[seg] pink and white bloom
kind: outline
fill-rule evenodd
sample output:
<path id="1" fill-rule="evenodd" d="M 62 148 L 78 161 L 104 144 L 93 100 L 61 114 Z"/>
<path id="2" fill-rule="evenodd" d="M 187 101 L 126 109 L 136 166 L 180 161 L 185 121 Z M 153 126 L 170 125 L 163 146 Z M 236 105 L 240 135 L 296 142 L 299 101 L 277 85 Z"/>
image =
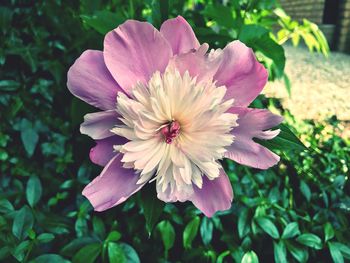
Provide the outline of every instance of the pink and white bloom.
<path id="1" fill-rule="evenodd" d="M 280 161 L 278 156 L 266 148 L 253 141 L 253 137 L 268 140 L 278 135 L 279 130 L 269 130 L 282 121 L 282 117 L 273 114 L 267 110 L 248 108 L 249 104 L 259 95 L 266 83 L 268 75 L 266 70 L 256 59 L 252 50 L 239 41 L 233 41 L 223 49 L 208 51 L 208 45 L 199 43 L 191 27 L 181 16 L 164 22 L 159 31 L 149 23 L 129 20 L 104 36 L 104 51 L 87 50 L 78 58 L 68 72 L 68 88 L 75 96 L 102 110 L 86 115 L 80 129 L 82 133 L 87 135 L 96 141 L 96 146 L 91 149 L 90 156 L 92 162 L 105 167 L 100 175 L 84 188 L 83 193 L 90 201 L 96 211 L 102 211 L 122 203 L 149 182 L 155 181 L 158 198 L 166 202 L 185 201 L 189 200 L 207 216 L 212 216 L 216 211 L 230 209 L 233 197 L 233 191 L 229 180 L 219 161 L 224 158 L 229 158 L 241 164 L 265 170 Z"/>

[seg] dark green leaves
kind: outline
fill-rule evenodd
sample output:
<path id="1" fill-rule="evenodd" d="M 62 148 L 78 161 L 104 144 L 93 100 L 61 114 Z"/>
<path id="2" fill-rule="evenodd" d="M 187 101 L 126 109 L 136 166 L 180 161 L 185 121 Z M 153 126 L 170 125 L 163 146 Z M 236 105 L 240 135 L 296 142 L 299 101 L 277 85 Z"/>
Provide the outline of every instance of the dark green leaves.
<path id="1" fill-rule="evenodd" d="M 116 243 L 112 242 L 109 242 L 108 245 L 108 254 L 109 262 L 112 263 L 119 263 L 123 262 L 127 263 L 126 258 L 121 247 Z"/>
<path id="2" fill-rule="evenodd" d="M 69 263 L 70 261 L 65 259 L 59 255 L 53 254 L 45 254 L 40 256 L 29 262 L 32 263 L 46 263 L 50 262 L 55 263 Z"/>
<path id="3" fill-rule="evenodd" d="M 7 91 L 5 92 L 11 91 L 15 91 L 20 87 L 20 83 L 16 82 L 18 81 L 10 80 L 0 80 L 0 91 Z"/>
<path id="4" fill-rule="evenodd" d="M 272 238 L 277 239 L 279 238 L 279 233 L 276 227 L 273 222 L 269 219 L 264 217 L 260 217 L 255 219 L 256 221 L 263 231 L 270 235 Z"/>
<path id="5" fill-rule="evenodd" d="M 298 245 L 294 245 L 288 242 L 287 244 L 287 248 L 288 250 L 297 261 L 303 263 L 307 262 L 309 256 L 308 253 L 307 249 L 302 247 Z"/>
<path id="6" fill-rule="evenodd" d="M 159 28 L 162 23 L 166 20 L 167 20 L 169 11 L 169 0 L 164 0 L 160 1 L 156 0 L 151 0 L 152 19 L 153 25 L 157 28 Z"/>
<path id="7" fill-rule="evenodd" d="M 211 242 L 213 234 L 213 223 L 210 218 L 204 217 L 203 216 L 202 221 L 200 227 L 200 232 L 204 245 L 209 245 L 210 241 Z"/>
<path id="8" fill-rule="evenodd" d="M 125 243 L 119 243 L 119 245 L 123 252 L 126 259 L 126 262 L 124 263 L 140 263 L 140 260 L 138 255 L 134 248 L 129 245 Z"/>
<path id="9" fill-rule="evenodd" d="M 196 236 L 197 235 L 200 221 L 200 218 L 197 216 L 191 220 L 187 225 L 184 230 L 183 235 L 183 244 L 186 249 L 187 249 L 191 248 L 192 244 L 192 242 Z"/>
<path id="10" fill-rule="evenodd" d="M 301 180 L 300 183 L 300 190 L 301 192 L 309 203 L 310 200 L 311 198 L 311 191 L 309 187 L 305 181 Z"/>
<path id="11" fill-rule="evenodd" d="M 344 259 L 340 250 L 338 246 L 334 245 L 332 242 L 328 242 L 328 247 L 332 258 L 335 263 L 344 263 Z"/>
<path id="12" fill-rule="evenodd" d="M 29 157 L 31 157 L 33 155 L 34 151 L 39 139 L 39 136 L 37 131 L 34 127 L 33 123 L 29 122 L 27 119 L 23 119 L 20 124 L 20 127 L 19 127 L 21 135 L 21 139 L 25 149 Z"/>
<path id="13" fill-rule="evenodd" d="M 270 36 L 268 31 L 264 28 L 260 26 L 256 25 L 244 25 L 241 30 L 239 35 L 239 39 L 257 52 L 262 54 L 265 59 L 265 63 L 266 63 L 271 73 L 280 79 L 283 75 L 285 64 L 285 57 L 283 47 L 277 44 Z"/>
<path id="14" fill-rule="evenodd" d="M 283 239 L 287 239 L 292 238 L 300 234 L 299 227 L 297 222 L 292 222 L 287 225 L 284 230 L 282 236 Z"/>
<path id="15" fill-rule="evenodd" d="M 281 150 L 285 152 L 294 151 L 300 152 L 301 151 L 307 150 L 307 149 L 303 144 L 286 125 L 282 124 L 281 124 L 275 128 L 281 129 L 279 135 L 271 140 L 266 141 L 258 139 L 254 139 L 258 142 L 264 146 L 272 150 L 277 149 Z"/>
<path id="16" fill-rule="evenodd" d="M 317 249 L 321 249 L 322 247 L 322 241 L 319 237 L 314 234 L 308 233 L 306 233 L 299 236 L 298 236 L 296 240 L 300 243 L 306 246 Z"/>
<path id="17" fill-rule="evenodd" d="M 28 236 L 28 231 L 33 227 L 34 221 L 33 215 L 31 210 L 28 206 L 24 206 L 18 211 L 17 211 L 14 219 L 12 228 L 12 232 L 17 238 L 21 240 Z"/>
<path id="18" fill-rule="evenodd" d="M 146 222 L 146 228 L 148 232 L 149 235 L 151 235 L 152 230 L 155 224 L 157 223 L 160 216 L 162 214 L 165 203 L 159 200 L 156 196 L 154 187 L 151 186 L 153 185 L 148 185 L 142 189 L 141 194 L 141 206 L 142 206 Z"/>
<path id="19" fill-rule="evenodd" d="M 334 237 L 334 230 L 332 225 L 328 222 L 327 222 L 324 227 L 325 238 L 325 242 L 326 242 Z"/>
<path id="20" fill-rule="evenodd" d="M 97 11 L 92 14 L 94 15 L 82 15 L 80 16 L 84 24 L 85 24 L 91 27 L 101 34 L 104 35 L 108 32 L 118 27 L 118 25 L 124 22 L 125 18 L 121 13 L 116 12 L 112 12 L 105 10 L 101 11 Z"/>
<path id="21" fill-rule="evenodd" d="M 93 243 L 86 246 L 79 250 L 77 254 L 73 257 L 73 263 L 93 263 L 98 256 L 100 255 L 102 247 L 101 248 L 101 244 L 97 243 Z"/>
<path id="22" fill-rule="evenodd" d="M 241 263 L 259 263 L 259 260 L 255 252 L 253 251 L 248 251 L 250 252 L 245 253 L 242 259 Z"/>
<path id="23" fill-rule="evenodd" d="M 47 243 L 53 240 L 56 237 L 52 234 L 50 233 L 44 233 L 40 234 L 37 238 L 37 240 L 41 243 Z"/>
<path id="24" fill-rule="evenodd" d="M 169 250 L 174 246 L 175 238 L 175 232 L 174 228 L 171 223 L 167 220 L 163 221 L 162 221 L 157 225 L 157 229 L 158 228 L 164 245 L 165 251 L 165 256 L 167 259 L 167 255 L 168 251 Z"/>
<path id="25" fill-rule="evenodd" d="M 276 242 L 274 242 L 274 254 L 275 262 L 278 263 L 283 263 L 287 262 L 286 254 L 287 255 L 285 244 L 284 245 L 283 241 L 279 241 L 278 243 Z"/>
<path id="26" fill-rule="evenodd" d="M 245 209 L 239 213 L 238 224 L 238 233 L 240 238 L 243 238 L 249 231 L 249 225 L 248 216 L 249 210 L 247 209 Z"/>
<path id="27" fill-rule="evenodd" d="M 125 243 L 121 243 L 109 242 L 108 245 L 108 258 L 110 263 L 140 263 L 140 260 L 135 250 L 129 245 Z"/>
<path id="28" fill-rule="evenodd" d="M 0 214 L 6 214 L 10 212 L 14 211 L 14 208 L 12 204 L 6 199 L 2 199 L 1 201 L 0 199 Z"/>
<path id="29" fill-rule="evenodd" d="M 42 188 L 41 183 L 38 177 L 34 176 L 32 176 L 28 181 L 26 190 L 26 194 L 27 200 L 30 206 L 33 207 L 35 206 L 40 199 L 42 192 Z"/>

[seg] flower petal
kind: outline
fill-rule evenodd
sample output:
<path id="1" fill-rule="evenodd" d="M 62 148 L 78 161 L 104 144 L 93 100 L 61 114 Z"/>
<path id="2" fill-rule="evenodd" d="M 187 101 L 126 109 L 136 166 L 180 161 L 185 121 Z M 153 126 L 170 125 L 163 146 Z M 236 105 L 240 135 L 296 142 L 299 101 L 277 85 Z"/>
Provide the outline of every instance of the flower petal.
<path id="1" fill-rule="evenodd" d="M 204 54 L 201 49 L 196 51 L 178 55 L 172 58 L 170 62 L 170 66 L 176 68 L 182 76 L 187 70 L 192 78 L 196 77 L 198 81 L 204 81 L 208 80 L 208 81 L 212 80 L 218 69 L 220 65 L 219 60 L 212 60 L 208 58 L 209 57 Z"/>
<path id="2" fill-rule="evenodd" d="M 227 88 L 227 92 L 224 98 L 229 99 L 233 98 L 235 101 L 235 106 L 248 106 L 260 93 L 266 84 L 268 77 L 267 71 L 262 64 L 259 63 L 256 58 L 253 51 L 240 41 L 233 41 L 226 46 L 221 52 L 217 52 L 218 59 L 221 60 L 221 64 L 217 72 L 214 77 L 214 80 L 217 80 L 217 86 L 225 85 Z"/>
<path id="3" fill-rule="evenodd" d="M 260 169 L 266 169 L 278 163 L 280 158 L 276 154 L 252 140 L 254 138 L 267 139 L 271 139 L 278 135 L 279 131 L 270 131 L 270 129 L 283 121 L 282 117 L 274 114 L 267 110 L 233 107 L 228 111 L 232 113 L 238 114 L 238 127 L 233 128 L 232 133 L 235 137 L 233 144 L 226 149 L 229 150 L 225 153 L 225 157 L 229 158 L 241 164 Z"/>
<path id="4" fill-rule="evenodd" d="M 157 198 L 165 202 L 175 202 L 179 201 L 180 202 L 184 202 L 190 200 L 193 195 L 193 186 L 191 185 L 184 185 L 183 189 L 179 190 L 175 188 L 172 192 L 170 186 L 166 187 L 168 188 L 163 192 L 161 189 L 162 186 L 157 182 L 156 188 L 157 192 Z"/>
<path id="5" fill-rule="evenodd" d="M 145 84 L 148 81 L 155 71 L 163 72 L 168 64 L 169 60 L 172 55 L 171 47 L 159 31 L 150 24 L 146 22 L 141 22 L 132 20 L 128 20 L 117 28 L 111 31 L 105 36 L 104 43 L 104 59 L 107 67 L 114 78 L 125 91 L 130 94 L 131 88 L 139 81 Z"/>
<path id="6" fill-rule="evenodd" d="M 194 194 L 191 200 L 195 206 L 199 209 L 208 217 L 212 216 L 218 211 L 228 210 L 231 206 L 233 198 L 233 192 L 232 187 L 230 181 L 228 177 L 223 169 L 221 168 L 219 177 L 213 180 L 209 180 L 206 176 L 203 176 L 203 184 L 201 189 L 194 185 Z"/>
<path id="7" fill-rule="evenodd" d="M 86 114 L 84 117 L 84 121 L 81 125 L 80 127 L 80 131 L 81 133 L 89 136 L 93 139 L 97 140 L 99 139 L 103 139 L 111 136 L 115 134 L 110 131 L 116 124 L 120 123 L 118 117 L 120 117 L 118 114 L 115 110 L 108 110 L 110 111 L 106 111 Z"/>
<path id="8" fill-rule="evenodd" d="M 161 25 L 160 31 L 165 38 L 170 44 L 174 55 L 178 54 L 185 53 L 193 49 L 197 49 L 200 45 L 191 27 L 183 17 L 179 16 L 175 18 L 167 20 Z"/>
<path id="9" fill-rule="evenodd" d="M 96 141 L 96 145 L 90 150 L 90 158 L 92 162 L 96 164 L 101 166 L 105 166 L 114 156 L 118 154 L 118 152 L 114 151 L 113 145 L 121 145 L 126 143 L 128 141 L 124 138 L 119 136 L 112 136 L 107 138 L 99 140 Z"/>
<path id="10" fill-rule="evenodd" d="M 103 211 L 107 209 L 117 205 L 125 201 L 133 194 L 142 188 L 144 184 L 136 184 L 139 178 L 133 169 L 126 169 L 122 167 L 121 159 L 121 155 L 117 155 L 108 163 L 101 173 L 101 174 L 85 187 L 82 193 L 91 203 L 96 211 Z"/>
<path id="11" fill-rule="evenodd" d="M 104 61 L 103 54 L 101 51 L 91 50 L 87 50 L 80 56 L 70 68 L 68 72 L 68 77 L 67 84 L 68 88 L 72 94 L 91 105 L 103 110 L 107 110 L 115 108 L 117 92 L 122 90 L 113 78 L 106 67 Z"/>

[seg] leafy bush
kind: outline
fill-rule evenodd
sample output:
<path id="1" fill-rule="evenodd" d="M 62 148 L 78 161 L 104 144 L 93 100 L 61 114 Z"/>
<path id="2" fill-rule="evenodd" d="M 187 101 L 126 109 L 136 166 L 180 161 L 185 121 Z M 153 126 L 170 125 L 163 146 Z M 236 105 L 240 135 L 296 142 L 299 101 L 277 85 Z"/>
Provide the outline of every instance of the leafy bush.
<path id="1" fill-rule="evenodd" d="M 267 106 L 283 112 L 287 126 L 280 127 L 284 130 L 268 147 L 273 148 L 283 157 L 280 165 L 266 171 L 253 170 L 224 160 L 225 166 L 234 188 L 235 197 L 232 208 L 209 219 L 187 203 L 165 204 L 155 199 L 152 184 L 120 206 L 102 213 L 94 213 L 90 204 L 81 196 L 81 190 L 100 170 L 88 160 L 88 154 L 93 142 L 79 134 L 78 127 L 84 114 L 94 110 L 69 95 L 66 86 L 66 74 L 69 67 L 84 49 L 101 49 L 103 34 L 129 18 L 149 21 L 158 27 L 167 17 L 181 14 L 191 22 L 201 42 L 207 42 L 213 47 L 223 47 L 228 41 L 239 39 L 254 49 L 257 56 L 269 69 L 271 80 L 285 76 L 284 71 L 285 59 L 283 47 L 279 45 L 287 35 L 296 43 L 297 26 L 278 9 L 275 1 L 235 1 L 225 6 L 213 1 L 114 1 L 107 4 L 102 1 L 63 2 L 59 1 L 10 1 L 0 7 L 0 20 L 2 39 L 0 53 L 1 74 L 0 87 L 0 170 L 0 260 L 6 262 L 140 262 L 191 261 L 228 262 L 307 262 L 342 262 L 350 257 L 349 239 L 349 184 L 350 142 L 338 136 L 336 119 L 332 121 L 332 127 L 315 123 L 297 122 L 273 100 L 261 97 L 254 102 L 255 107 Z M 327 47 L 312 24 L 304 23 L 301 37 L 308 41 L 306 36 L 314 36 L 316 49 L 327 53 Z M 307 152 L 288 130 L 289 125 L 308 147 Z M 282 22 L 282 33 L 273 34 L 273 27 Z"/>

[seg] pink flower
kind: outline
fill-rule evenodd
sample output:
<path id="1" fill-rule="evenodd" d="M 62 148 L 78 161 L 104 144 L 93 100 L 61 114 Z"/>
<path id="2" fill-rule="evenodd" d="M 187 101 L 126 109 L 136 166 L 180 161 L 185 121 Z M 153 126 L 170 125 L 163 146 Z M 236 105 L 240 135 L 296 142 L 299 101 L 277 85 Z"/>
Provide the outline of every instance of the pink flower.
<path id="1" fill-rule="evenodd" d="M 181 16 L 164 22 L 159 31 L 148 23 L 129 20 L 105 36 L 103 51 L 87 50 L 78 58 L 68 72 L 68 88 L 77 97 L 103 111 L 85 115 L 80 131 L 96 141 L 96 146 L 91 149 L 90 156 L 92 162 L 105 167 L 100 175 L 84 188 L 83 195 L 90 200 L 96 211 L 102 211 L 122 203 L 149 182 L 156 181 L 157 197 L 166 202 L 185 201 L 189 200 L 207 216 L 212 216 L 216 211 L 229 209 L 233 198 L 232 186 L 219 161 L 223 158 L 229 158 L 241 164 L 265 170 L 280 161 L 277 155 L 255 142 L 253 138 L 269 140 L 278 135 L 279 130 L 269 130 L 281 122 L 283 118 L 265 110 L 248 108 L 248 106 L 260 93 L 267 81 L 267 71 L 256 59 L 252 50 L 239 41 L 230 42 L 224 49 L 212 50 L 208 53 L 208 45 L 199 43 L 188 23 Z"/>

